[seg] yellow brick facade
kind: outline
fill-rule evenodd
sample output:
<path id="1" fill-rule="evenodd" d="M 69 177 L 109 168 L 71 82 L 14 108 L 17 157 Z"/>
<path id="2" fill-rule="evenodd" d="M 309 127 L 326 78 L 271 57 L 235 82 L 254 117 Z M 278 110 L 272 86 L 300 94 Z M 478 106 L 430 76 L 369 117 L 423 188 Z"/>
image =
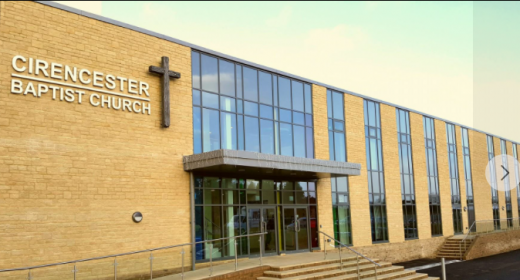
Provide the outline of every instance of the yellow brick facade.
<path id="1" fill-rule="evenodd" d="M 349 94 L 345 94 L 344 102 L 345 113 L 347 152 L 347 158 L 349 162 L 361 163 L 361 176 L 353 176 L 349 178 L 349 185 L 352 222 L 352 241 L 354 246 L 363 246 L 372 244 L 370 217 L 368 194 L 368 187 L 366 163 L 365 138 L 364 125 L 363 99 Z"/>
<path id="2" fill-rule="evenodd" d="M 401 190 L 400 162 L 399 155 L 397 131 L 396 109 L 394 107 L 383 104 L 380 105 L 381 116 L 381 123 L 383 150 L 384 178 L 386 195 L 386 201 L 389 241 L 392 242 L 400 242 L 404 241 L 404 229 Z"/>
<path id="3" fill-rule="evenodd" d="M 468 130 L 470 151 L 472 170 L 472 175 L 474 192 L 475 214 L 475 220 L 489 220 L 493 219 L 491 196 L 491 187 L 487 181 L 485 175 L 485 170 L 488 162 L 487 143 L 486 135 L 482 133 L 471 130 Z"/>
<path id="4" fill-rule="evenodd" d="M 494 151 L 495 156 L 499 156 L 495 160 L 497 186 L 504 186 L 504 184 L 499 182 L 503 176 L 503 171 L 500 167 L 502 163 L 501 152 L 501 143 L 500 138 L 493 137 L 493 141 Z M 501 228 L 507 228 L 507 215 L 506 208 L 505 193 L 502 188 L 499 187 L 498 193 L 499 207 L 499 215 Z"/>
<path id="5" fill-rule="evenodd" d="M 465 178 L 464 163 L 464 158 L 462 144 L 462 131 L 460 126 L 455 126 L 456 145 L 457 149 L 457 158 L 458 172 L 459 182 L 461 201 L 463 227 L 463 232 L 466 232 L 471 225 L 468 225 L 468 211 L 464 211 L 464 207 L 467 207 L 467 187 Z"/>
<path id="6" fill-rule="evenodd" d="M 442 228 L 442 233 L 446 236 L 453 235 L 453 222 L 452 215 L 451 192 L 451 188 L 448 157 L 447 146 L 446 126 L 445 122 L 439 120 L 435 120 L 435 130 L 438 173 L 439 188 L 441 204 Z"/>
<path id="7" fill-rule="evenodd" d="M 329 142 L 328 135 L 327 112 L 327 99 L 326 88 L 315 85 L 314 84 L 312 88 L 313 94 L 313 107 L 315 142 L 315 159 L 329 160 Z M 332 203 L 331 184 L 330 179 L 319 179 L 317 186 L 318 212 L 318 219 L 320 226 L 319 230 L 324 232 L 330 236 L 334 236 L 332 209 Z M 323 236 L 320 235 L 320 246 L 323 250 Z"/>
<path id="8" fill-rule="evenodd" d="M 419 239 L 426 239 L 431 238 L 431 232 L 428 189 L 427 169 L 426 162 L 426 150 L 425 148 L 423 116 L 416 113 L 411 112 L 410 115 L 411 140 L 412 144 L 413 166 L 414 174 L 414 181 L 416 197 L 416 206 L 417 220 Z"/>
<path id="9" fill-rule="evenodd" d="M 517 189 L 518 187 L 516 181 L 515 166 L 513 165 L 514 166 L 509 166 L 508 171 L 509 169 L 510 175 L 507 177 L 510 181 L 511 196 L 512 214 L 513 219 L 518 219 L 518 202 Z M 508 155 L 514 158 L 513 151 L 513 146 L 512 142 L 508 141 L 506 141 L 507 151 L 507 155 Z M 510 164 L 511 164 L 509 160 L 508 162 Z M 519 224 L 517 223 L 517 221 L 515 225 Z"/>
<path id="10" fill-rule="evenodd" d="M 190 49 L 158 38 L 33 2 L 2 2 L 0 22 L 0 140 L 0 249 L 0 268 L 10 268 L 101 256 L 169 245 L 190 242 L 190 189 L 189 174 L 183 171 L 182 156 L 192 154 L 193 146 L 192 125 Z M 92 106 L 86 102 L 80 104 L 54 100 L 48 94 L 39 98 L 28 95 L 10 95 L 11 61 L 15 54 L 131 78 L 150 84 L 151 115 L 139 114 Z M 168 129 L 161 128 L 161 80 L 148 72 L 148 65 L 160 66 L 161 56 L 170 56 L 170 68 L 181 73 L 182 79 L 171 81 L 171 110 L 172 126 Z M 139 224 L 133 223 L 131 216 L 135 211 L 143 212 L 144 220 Z M 138 269 L 139 265 L 122 262 L 120 270 Z M 86 264 L 79 268 L 82 273 L 89 271 Z M 180 257 L 172 260 L 172 264 L 180 264 Z M 157 269 L 163 268 L 158 259 Z M 187 261 L 192 257 L 187 250 Z M 138 256 L 145 261 L 148 256 Z"/>
<path id="11" fill-rule="evenodd" d="M 0 249 L 0 269 L 34 265 L 107 255 L 183 243 L 191 242 L 190 174 L 183 171 L 182 156 L 193 154 L 193 141 L 191 51 L 188 47 L 101 21 L 33 2 L 12 2 L 0 1 Z M 423 120 L 422 115 L 410 111 L 410 119 L 417 222 L 419 241 L 405 241 L 404 235 L 396 115 L 396 107 L 380 104 L 389 245 L 376 245 L 398 251 L 395 244 L 404 243 L 407 250 L 431 244 L 437 248 L 444 238 L 453 235 L 451 196 L 445 121 L 435 120 L 436 143 L 443 228 L 443 237 L 431 238 L 429 203 Z M 37 97 L 11 94 L 12 60 L 15 54 L 135 79 L 149 84 L 151 115 L 140 114 L 82 104 L 53 100 L 48 96 Z M 352 244 L 376 255 L 378 250 L 373 249 L 366 162 L 363 98 L 345 92 L 344 97 L 347 161 L 361 164 L 361 175 L 349 177 Z M 484 173 L 488 160 L 485 134 L 468 129 L 476 220 L 492 220 L 491 190 Z M 329 149 L 326 87 L 312 84 L 314 144 L 315 159 L 329 160 Z M 160 66 L 162 55 L 170 58 L 170 69 L 181 73 L 182 78 L 170 82 L 172 126 L 166 129 L 161 126 L 162 96 L 160 78 L 148 72 L 148 65 Z M 319 179 L 317 185 L 318 229 L 332 236 L 334 232 L 330 179 Z M 149 253 L 121 258 L 118 270 L 137 277 L 145 276 L 149 267 Z M 179 268 L 181 248 L 156 253 L 154 267 L 163 274 Z M 83 264 L 79 267 L 80 279 L 96 279 L 112 273 L 111 260 Z M 466 187 L 462 149 L 461 127 L 456 126 L 458 164 L 462 206 L 466 206 Z M 71 267 L 58 267 L 40 271 L 59 279 L 64 271 L 70 273 Z M 144 220 L 137 225 L 130 217 L 134 211 L 143 212 Z M 501 219 L 506 217 L 504 193 L 499 192 Z M 513 217 L 519 217 L 515 188 L 512 195 Z M 495 154 L 500 156 L 500 140 L 494 139 Z M 469 226 L 467 212 L 462 212 L 464 229 Z M 189 263 L 192 257 L 190 248 L 186 248 L 185 262 Z M 414 255 L 426 256 L 435 251 L 430 248 Z M 507 141 L 508 154 L 512 155 L 512 143 Z M 17 279 L 22 273 L 13 273 L 10 277 Z M 511 187 L 516 183 L 511 175 Z M 502 171 L 496 170 L 499 178 Z"/>

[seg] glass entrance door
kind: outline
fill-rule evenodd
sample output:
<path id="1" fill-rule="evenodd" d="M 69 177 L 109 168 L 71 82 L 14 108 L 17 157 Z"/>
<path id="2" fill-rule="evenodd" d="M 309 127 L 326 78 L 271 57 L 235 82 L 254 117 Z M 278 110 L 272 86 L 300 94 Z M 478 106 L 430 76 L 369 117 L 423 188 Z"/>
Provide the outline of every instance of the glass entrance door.
<path id="1" fill-rule="evenodd" d="M 283 233 L 285 242 L 285 251 L 288 252 L 294 251 L 309 250 L 309 231 L 308 214 L 307 207 L 284 207 L 283 212 L 284 222 Z"/>
<path id="2" fill-rule="evenodd" d="M 260 254 L 260 250 L 262 250 L 262 254 L 275 254 L 277 253 L 276 222 L 276 212 L 274 207 L 257 207 L 253 208 L 248 208 L 248 221 L 249 233 L 252 234 L 264 232 L 268 233 L 260 237 L 250 237 L 249 242 L 250 254 L 253 255 Z M 260 239 L 261 237 L 263 246 L 260 248 Z"/>

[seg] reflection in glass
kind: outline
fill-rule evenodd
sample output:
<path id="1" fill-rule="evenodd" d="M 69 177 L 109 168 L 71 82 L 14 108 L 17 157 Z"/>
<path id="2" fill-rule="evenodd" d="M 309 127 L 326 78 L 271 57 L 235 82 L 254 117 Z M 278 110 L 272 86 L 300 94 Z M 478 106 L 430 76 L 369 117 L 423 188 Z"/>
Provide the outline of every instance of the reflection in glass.
<path id="1" fill-rule="evenodd" d="M 201 109 L 198 107 L 194 107 L 193 110 L 193 123 L 194 143 L 194 153 L 197 154 L 202 152 L 202 140 L 201 142 L 202 137 L 201 124 L 202 126 L 201 119 Z"/>
<path id="2" fill-rule="evenodd" d="M 281 150 L 281 154 L 287 156 L 293 156 L 293 143 L 292 128 L 292 124 L 280 123 L 280 134 Z"/>
<path id="3" fill-rule="evenodd" d="M 200 54 L 196 52 L 193 52 L 191 53 L 192 57 L 192 82 L 193 88 L 201 89 L 200 88 Z"/>
<path id="4" fill-rule="evenodd" d="M 244 99 L 245 99 L 257 102 L 258 100 L 258 77 L 257 70 L 252 69 L 247 67 L 243 67 L 243 72 L 244 94 Z"/>
<path id="5" fill-rule="evenodd" d="M 246 115 L 245 120 L 245 150 L 248 151 L 256 152 L 260 152 L 260 148 L 259 143 L 260 140 L 258 118 L 248 117 Z"/>
<path id="6" fill-rule="evenodd" d="M 217 59 L 203 54 L 202 53 L 201 58 L 202 70 L 201 68 L 202 76 L 202 90 L 214 92 L 218 92 L 218 74 Z"/>
<path id="7" fill-rule="evenodd" d="M 220 86 L 220 93 L 225 95 L 234 96 L 235 96 L 235 69 L 234 64 L 220 59 L 219 63 L 220 73 L 219 72 Z"/>
<path id="8" fill-rule="evenodd" d="M 297 157 L 305 157 L 305 153 L 306 149 L 305 144 L 305 128 L 301 126 L 294 125 L 293 127 L 294 139 L 294 156 Z"/>
<path id="9" fill-rule="evenodd" d="M 220 149 L 220 143 L 219 122 L 219 115 L 218 111 L 214 110 L 207 109 L 203 109 L 203 152 L 206 152 Z"/>
<path id="10" fill-rule="evenodd" d="M 262 144 L 261 151 L 263 153 L 270 154 L 274 154 L 274 140 L 273 125 L 273 121 L 270 121 L 262 119 L 260 121 L 261 127 L 260 125 L 261 135 L 261 146 Z"/>
<path id="11" fill-rule="evenodd" d="M 221 115 L 222 116 L 221 123 L 222 135 L 221 133 L 222 139 L 222 149 L 226 149 L 235 150 L 237 149 L 237 143 L 236 120 L 236 116 L 235 114 L 227 113 L 222 112 Z"/>
<path id="12" fill-rule="evenodd" d="M 279 89 L 279 106 L 283 108 L 291 109 L 291 87 L 290 80 L 282 77 L 278 77 Z"/>
<path id="13" fill-rule="evenodd" d="M 270 74 L 260 71 L 259 74 L 259 78 L 260 98 L 260 103 L 262 103 L 272 105 L 273 96 L 272 91 L 272 81 L 271 74 Z"/>

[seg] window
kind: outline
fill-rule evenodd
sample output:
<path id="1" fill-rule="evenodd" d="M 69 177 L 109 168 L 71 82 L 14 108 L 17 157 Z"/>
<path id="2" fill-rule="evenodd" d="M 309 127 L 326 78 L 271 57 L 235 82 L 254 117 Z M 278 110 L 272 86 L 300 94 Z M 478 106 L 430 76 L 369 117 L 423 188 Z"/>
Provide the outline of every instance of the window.
<path id="1" fill-rule="evenodd" d="M 372 237 L 372 242 L 377 242 L 388 241 L 387 217 L 386 212 L 386 203 L 384 179 L 383 161 L 382 156 L 381 130 L 380 119 L 380 107 L 378 103 L 364 99 L 364 111 L 365 133 L 366 147 L 367 169 L 369 197 L 371 219 Z"/>
<path id="2" fill-rule="evenodd" d="M 327 90 L 327 101 L 328 123 L 329 145 L 329 155 L 330 160 L 346 162 L 345 128 L 344 117 L 344 96 L 342 93 L 330 90 Z"/>
<path id="3" fill-rule="evenodd" d="M 397 133 L 399 152 L 400 167 L 401 183 L 402 203 L 403 214 L 404 232 L 405 239 L 411 239 L 418 238 L 418 234 L 416 210 L 416 203 L 414 183 L 411 142 L 409 112 L 400 109 L 396 109 L 397 129 Z"/>
<path id="4" fill-rule="evenodd" d="M 423 122 L 425 139 L 427 174 L 428 178 L 429 200 L 429 205 L 431 225 L 431 232 L 432 236 L 437 236 L 442 235 L 442 226 L 440 194 L 439 189 L 438 171 L 436 149 L 435 128 L 433 118 L 423 116 Z"/>
<path id="5" fill-rule="evenodd" d="M 520 217 L 520 182 L 518 161 L 517 144 L 515 143 L 514 142 L 512 146 L 513 148 L 513 156 L 515 159 L 514 164 L 515 162 L 515 173 L 517 194 L 518 208 L 518 214 Z"/>
<path id="6" fill-rule="evenodd" d="M 451 202 L 452 206 L 453 226 L 455 234 L 459 234 L 463 233 L 462 215 L 459 176 L 456 139 L 455 125 L 446 123 L 447 135 L 447 145 L 448 151 L 449 169 L 451 189 Z"/>
<path id="7" fill-rule="evenodd" d="M 512 215 L 511 192 L 509 178 L 503 180 L 504 184 L 504 188 L 506 204 L 507 226 L 512 228 L 513 224 Z M 501 139 L 500 141 L 501 145 L 501 152 L 502 166 L 507 170 L 509 170 L 507 154 L 507 150 L 506 141 Z M 503 171 L 502 176 L 506 176 L 507 174 L 505 170 L 501 170 Z"/>
<path id="8" fill-rule="evenodd" d="M 493 217 L 495 230 L 500 229 L 500 223 L 498 195 L 496 176 L 495 164 L 494 153 L 493 137 L 489 135 L 487 137 L 487 141 L 488 159 L 490 163 L 489 166 L 492 167 L 490 171 L 489 170 L 491 183 L 492 205 Z"/>
<path id="9" fill-rule="evenodd" d="M 464 170 L 466 186 L 466 197 L 468 217 L 468 221 L 469 227 L 472 227 L 471 230 L 474 231 L 476 230 L 473 225 L 475 221 L 475 214 L 473 189 L 471 167 L 470 153 L 469 142 L 468 130 L 465 128 L 461 128 L 462 136 L 463 160 L 464 166 Z"/>
<path id="10" fill-rule="evenodd" d="M 349 198 L 348 179 L 347 177 L 331 177 L 332 197 L 333 211 L 334 233 L 334 238 L 339 241 L 343 244 L 348 245 L 352 245 L 352 239 L 351 218 Z"/>
<path id="11" fill-rule="evenodd" d="M 298 81 L 201 53 L 192 51 L 192 73 L 194 154 L 221 149 L 242 150 L 269 154 L 273 154 L 299 157 L 314 158 L 314 144 L 311 85 Z"/>

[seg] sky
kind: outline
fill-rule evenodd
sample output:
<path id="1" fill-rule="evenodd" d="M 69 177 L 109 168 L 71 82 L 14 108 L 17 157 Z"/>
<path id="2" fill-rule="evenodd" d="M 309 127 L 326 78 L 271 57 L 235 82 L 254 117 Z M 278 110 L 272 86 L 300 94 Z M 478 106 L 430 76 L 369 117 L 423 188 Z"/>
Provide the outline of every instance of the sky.
<path id="1" fill-rule="evenodd" d="M 393 103 L 520 142 L 520 130 L 511 125 L 515 117 L 516 104 L 520 104 L 519 83 L 520 63 L 520 36 L 512 36 L 520 26 L 520 3 L 488 2 L 264 2 L 124 2 L 96 1 L 88 2 L 72 1 L 64 4 L 157 32 L 213 50 L 333 86 Z"/>

